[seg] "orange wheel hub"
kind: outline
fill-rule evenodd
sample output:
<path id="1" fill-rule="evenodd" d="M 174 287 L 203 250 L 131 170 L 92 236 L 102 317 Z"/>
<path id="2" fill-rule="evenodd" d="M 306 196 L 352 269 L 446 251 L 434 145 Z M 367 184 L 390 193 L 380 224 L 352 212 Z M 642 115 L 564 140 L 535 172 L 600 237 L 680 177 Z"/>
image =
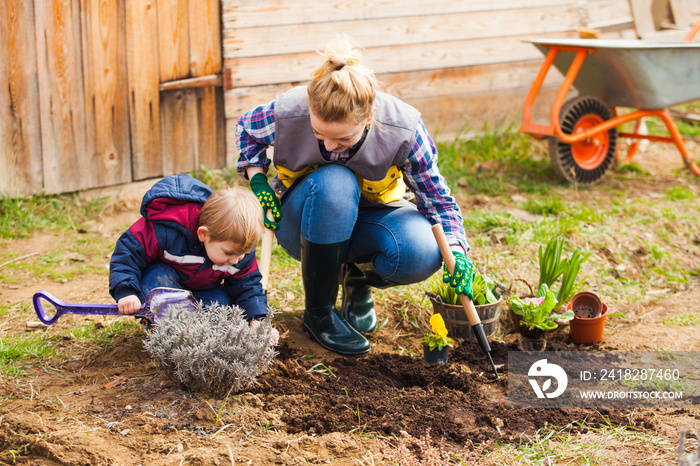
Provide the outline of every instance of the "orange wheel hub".
<path id="1" fill-rule="evenodd" d="M 577 165 L 584 169 L 589 170 L 596 168 L 602 164 L 606 158 L 609 146 L 609 136 L 607 131 L 602 131 L 580 142 L 571 145 L 572 155 Z M 580 133 L 604 122 L 602 118 L 597 115 L 589 114 L 581 118 L 576 124 L 574 129 L 574 133 Z"/>

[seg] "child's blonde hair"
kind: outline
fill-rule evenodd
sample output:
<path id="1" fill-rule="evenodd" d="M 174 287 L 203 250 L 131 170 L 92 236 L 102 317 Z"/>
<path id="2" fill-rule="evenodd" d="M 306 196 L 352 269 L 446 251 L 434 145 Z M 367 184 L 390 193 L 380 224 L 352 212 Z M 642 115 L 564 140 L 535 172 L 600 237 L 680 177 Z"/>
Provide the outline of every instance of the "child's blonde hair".
<path id="1" fill-rule="evenodd" d="M 307 89 L 309 100 L 309 107 L 318 118 L 325 122 L 343 122 L 360 123 L 369 117 L 372 111 L 377 90 L 378 84 L 373 71 L 362 65 L 362 56 L 359 51 L 353 48 L 349 40 L 345 37 L 337 37 L 328 43 L 325 51 L 320 53 L 326 58 L 322 64 L 311 74 L 311 81 Z"/>
<path id="2" fill-rule="evenodd" d="M 257 197 L 250 191 L 237 186 L 216 191 L 208 198 L 201 210 L 199 218 L 199 226 L 207 227 L 210 240 L 215 242 L 230 241 L 242 247 L 245 252 L 255 248 L 264 230 L 263 212 Z"/>

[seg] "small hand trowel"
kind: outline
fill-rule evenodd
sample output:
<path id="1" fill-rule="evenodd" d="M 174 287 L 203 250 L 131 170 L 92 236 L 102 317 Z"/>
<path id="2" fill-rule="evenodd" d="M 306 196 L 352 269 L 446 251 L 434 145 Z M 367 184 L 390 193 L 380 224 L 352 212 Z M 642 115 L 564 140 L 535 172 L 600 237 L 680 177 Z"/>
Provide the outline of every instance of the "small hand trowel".
<path id="1" fill-rule="evenodd" d="M 485 333 L 479 316 L 470 298 L 460 293 L 459 297 L 465 311 L 473 333 L 482 349 L 487 356 L 497 379 L 499 379 L 499 375 L 492 358 L 490 345 Z M 435 224 L 432 228 L 433 233 L 440 249 L 440 251 L 449 273 L 454 273 L 455 260 L 448 241 L 440 224 Z"/>
<path id="2" fill-rule="evenodd" d="M 160 287 L 152 289 L 146 298 L 146 302 L 136 314 L 119 314 L 117 304 L 74 304 L 62 302 L 47 291 L 37 291 L 33 296 L 33 304 L 38 317 L 43 324 L 50 325 L 54 323 L 64 314 L 98 315 L 131 316 L 146 318 L 151 326 L 167 314 L 173 307 L 185 308 L 191 311 L 196 309 L 197 302 L 191 292 L 187 290 Z M 52 318 L 45 313 L 42 298 L 56 309 Z"/>

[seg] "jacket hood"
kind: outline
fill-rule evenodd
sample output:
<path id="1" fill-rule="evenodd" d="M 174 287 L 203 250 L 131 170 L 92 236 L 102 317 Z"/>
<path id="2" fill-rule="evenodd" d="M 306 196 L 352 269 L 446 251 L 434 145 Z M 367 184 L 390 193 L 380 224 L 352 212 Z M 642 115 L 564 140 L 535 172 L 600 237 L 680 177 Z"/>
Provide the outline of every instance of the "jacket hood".
<path id="1" fill-rule="evenodd" d="M 169 221 L 181 226 L 188 231 L 195 234 L 198 226 L 199 211 L 204 203 L 213 192 L 211 188 L 189 175 L 182 174 L 167 177 L 157 182 L 144 196 L 140 211 L 143 216 L 152 221 Z"/>

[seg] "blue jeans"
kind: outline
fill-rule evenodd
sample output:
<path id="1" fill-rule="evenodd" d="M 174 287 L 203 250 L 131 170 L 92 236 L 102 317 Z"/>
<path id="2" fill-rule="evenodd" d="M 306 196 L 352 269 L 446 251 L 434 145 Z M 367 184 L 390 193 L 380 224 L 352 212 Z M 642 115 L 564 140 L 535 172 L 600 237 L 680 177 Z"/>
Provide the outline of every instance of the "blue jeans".
<path id="1" fill-rule="evenodd" d="M 145 299 L 151 290 L 158 287 L 164 287 L 178 289 L 187 289 L 182 285 L 182 280 L 176 270 L 171 266 L 161 262 L 156 262 L 146 267 L 142 274 L 140 282 L 141 289 L 144 294 L 140 299 Z M 221 305 L 231 305 L 235 304 L 232 300 L 229 294 L 221 284 L 215 284 L 207 288 L 196 290 L 190 290 L 195 298 L 206 306 L 217 302 Z"/>
<path id="2" fill-rule="evenodd" d="M 313 243 L 324 244 L 335 243 L 350 239 L 345 262 L 367 263 L 371 262 L 375 269 L 383 278 L 391 283 L 405 285 L 425 280 L 438 270 L 442 262 L 439 249 L 432 233 L 430 222 L 412 205 L 398 207 L 378 206 L 360 206 L 360 188 L 353 172 L 341 165 L 326 165 L 315 170 L 282 198 L 282 217 L 276 235 L 278 242 L 289 255 L 300 260 L 300 236 Z"/>

